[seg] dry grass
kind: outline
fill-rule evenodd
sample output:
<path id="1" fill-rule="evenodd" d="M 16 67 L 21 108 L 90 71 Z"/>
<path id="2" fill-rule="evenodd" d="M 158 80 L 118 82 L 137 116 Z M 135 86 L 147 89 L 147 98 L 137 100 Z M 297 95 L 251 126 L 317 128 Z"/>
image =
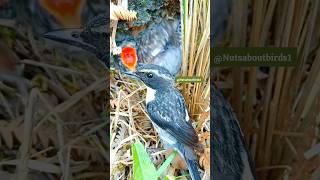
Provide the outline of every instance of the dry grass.
<path id="1" fill-rule="evenodd" d="M 30 30 L 20 28 L 18 33 L 28 35 L 24 38 L 8 35 L 14 32 L 1 26 L 0 31 L 1 36 L 7 38 L 1 39 L 0 43 L 0 106 L 0 173 L 2 179 L 39 179 L 43 178 L 58 179 L 106 179 L 108 175 L 108 164 L 109 158 L 107 154 L 108 145 L 104 139 L 108 136 L 106 132 L 107 123 L 104 115 L 106 110 L 106 89 L 107 85 L 103 65 L 98 60 L 79 55 L 71 56 L 67 52 L 65 47 L 53 51 L 53 47 L 40 40 L 36 40 Z"/>
<path id="2" fill-rule="evenodd" d="M 223 44 L 235 47 L 271 47 L 297 47 L 299 64 L 295 67 L 267 68 L 215 68 L 215 82 L 223 89 L 230 100 L 237 114 L 245 133 L 252 155 L 256 161 L 258 175 L 259 179 L 291 179 L 295 180 L 306 179 L 320 179 L 318 167 L 320 160 L 317 156 L 307 157 L 310 148 L 313 155 L 320 152 L 316 145 L 319 143 L 320 91 L 319 85 L 320 79 L 320 45 L 319 41 L 320 33 L 320 20 L 319 1 L 313 0 L 304 1 L 296 0 L 290 1 L 260 0 L 258 1 L 235 1 L 230 21 L 229 27 Z"/>
<path id="3" fill-rule="evenodd" d="M 186 13 L 183 15 L 184 21 L 183 32 L 184 30 L 183 41 L 183 61 L 182 68 L 181 72 L 182 76 L 199 76 L 203 79 L 202 83 L 192 84 L 193 83 L 184 84 L 182 85 L 183 89 L 183 93 L 188 103 L 189 109 L 190 114 L 194 117 L 198 116 L 199 114 L 209 107 L 210 87 L 210 62 L 209 58 L 210 54 L 210 1 L 184 1 L 184 8 Z"/>
<path id="4" fill-rule="evenodd" d="M 141 95 L 145 93 L 146 87 L 139 83 L 133 83 L 126 79 L 122 80 L 117 78 L 117 80 L 111 82 L 110 88 L 111 90 L 111 98 L 110 103 L 112 109 L 110 115 L 111 119 L 111 123 L 110 127 L 111 133 L 110 158 L 111 156 L 111 179 L 130 179 L 132 175 L 132 163 L 133 165 L 131 149 L 133 144 L 138 140 L 144 143 L 147 148 L 153 148 L 159 151 L 158 149 L 159 139 L 156 134 L 147 115 L 144 105 L 144 101 Z M 157 158 L 160 158 L 160 163 L 163 158 L 159 153 L 153 154 L 150 156 L 154 158 L 154 163 L 157 164 Z M 116 73 L 115 75 L 120 75 Z"/>

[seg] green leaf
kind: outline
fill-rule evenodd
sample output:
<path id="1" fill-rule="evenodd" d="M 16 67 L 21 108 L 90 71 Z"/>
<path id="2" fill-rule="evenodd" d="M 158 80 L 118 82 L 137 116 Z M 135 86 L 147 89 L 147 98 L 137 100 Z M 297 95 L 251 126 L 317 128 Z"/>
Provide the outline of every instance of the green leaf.
<path id="1" fill-rule="evenodd" d="M 157 174 L 156 170 L 143 146 L 140 142 L 138 142 L 133 145 L 133 162 L 134 160 L 133 169 L 133 174 L 134 180 L 157 180 Z"/>
<path id="2" fill-rule="evenodd" d="M 166 175 L 168 176 L 165 176 L 164 180 L 176 180 L 176 177 L 175 177 L 171 175 Z"/>
<path id="3" fill-rule="evenodd" d="M 177 153 L 178 152 L 174 150 L 172 154 L 171 152 L 171 154 L 161 166 L 157 171 L 157 176 L 160 177 L 163 172 L 169 167 L 171 162 L 172 162 L 175 157 Z"/>

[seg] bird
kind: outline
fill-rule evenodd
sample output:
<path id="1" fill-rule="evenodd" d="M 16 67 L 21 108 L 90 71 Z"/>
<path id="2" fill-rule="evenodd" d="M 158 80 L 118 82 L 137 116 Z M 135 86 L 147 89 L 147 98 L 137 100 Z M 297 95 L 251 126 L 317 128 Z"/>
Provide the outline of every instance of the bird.
<path id="1" fill-rule="evenodd" d="M 15 7 L 18 21 L 27 25 L 31 25 L 34 32 L 40 35 L 46 32 L 58 29 L 67 28 L 76 28 L 82 26 L 83 22 L 87 21 L 100 13 L 106 13 L 107 6 L 105 0 L 86 1 L 88 0 L 30 0 L 26 1 L 20 0 L 16 2 Z"/>
<path id="2" fill-rule="evenodd" d="M 85 0 L 38 0 L 33 2 L 38 3 L 41 10 L 48 12 L 49 15 L 55 17 L 56 22 L 60 24 L 64 27 L 75 27 L 81 25 L 81 14 L 85 4 Z"/>
<path id="3" fill-rule="evenodd" d="M 211 3 L 213 3 L 212 5 L 213 9 L 210 13 L 211 17 L 215 18 L 214 19 L 214 21 L 212 21 L 210 26 L 211 32 L 211 40 L 212 38 L 211 42 L 210 40 L 211 46 L 215 45 L 220 45 L 222 42 L 224 36 L 225 36 L 228 23 L 229 17 L 230 16 L 233 3 L 233 0 L 216 0 Z"/>
<path id="4" fill-rule="evenodd" d="M 136 49 L 136 54 L 131 50 L 131 56 L 137 56 L 138 64 L 155 64 L 163 67 L 167 69 L 172 75 L 176 75 L 179 73 L 182 63 L 181 27 L 181 23 L 180 16 L 177 16 L 172 19 L 161 19 L 160 22 L 151 24 L 148 28 L 142 32 L 135 38 L 123 41 L 119 46 L 123 49 L 127 49 L 131 48 Z M 121 57 L 122 62 L 127 60 L 123 57 Z M 125 51 L 121 53 L 126 53 Z"/>
<path id="5" fill-rule="evenodd" d="M 182 95 L 175 86 L 173 75 L 165 68 L 161 66 L 153 64 L 139 64 L 141 65 L 136 67 L 135 71 L 128 71 L 124 73 L 127 75 L 139 79 L 147 86 L 148 92 L 146 98 L 146 108 L 152 123 L 160 138 L 165 148 L 173 148 L 182 156 L 186 163 L 192 180 L 201 180 L 198 168 L 197 157 L 194 150 L 203 151 L 203 147 L 199 142 L 198 137 L 191 123 L 185 101 Z"/>
<path id="6" fill-rule="evenodd" d="M 91 19 L 85 24 L 83 28 L 73 28 L 63 29 L 52 31 L 45 33 L 42 37 L 58 42 L 77 47 L 86 50 L 86 51 L 94 54 L 99 60 L 103 62 L 106 67 L 109 67 L 109 57 L 110 59 L 109 50 L 109 45 L 108 41 L 109 37 L 108 26 L 109 17 L 104 13 L 103 14 L 99 14 Z"/>
<path id="7" fill-rule="evenodd" d="M 128 69 L 124 66 L 123 62 L 128 61 L 126 58 L 132 58 L 129 56 L 136 56 L 138 64 L 143 63 L 152 64 L 156 64 L 166 68 L 172 75 L 176 75 L 179 73 L 182 63 L 181 28 L 181 24 L 180 15 L 176 15 L 171 18 L 158 18 L 147 25 L 145 29 L 136 36 L 128 35 L 125 37 L 118 38 L 120 42 L 119 47 L 123 50 L 122 54 L 126 53 L 126 49 L 132 48 L 136 51 L 131 50 L 129 53 L 133 54 L 125 57 L 118 56 L 114 58 L 116 66 L 122 71 L 127 71 Z M 108 22 L 109 18 L 105 12 L 89 20 L 87 24 L 85 24 L 84 28 L 68 28 L 51 31 L 44 33 L 43 37 L 49 39 L 62 43 L 81 48 L 96 55 L 107 67 L 110 67 L 109 36 L 109 26 Z"/>
<path id="8" fill-rule="evenodd" d="M 211 166 L 213 174 L 211 176 L 219 180 L 256 180 L 255 170 L 254 165 L 246 146 L 245 140 L 236 116 L 227 100 L 223 96 L 221 92 L 220 92 L 214 84 L 211 88 L 211 96 L 213 100 L 211 106 L 211 130 L 212 134 L 211 143 L 213 148 L 211 156 Z"/>
<path id="9" fill-rule="evenodd" d="M 124 49 L 123 47 L 120 55 L 122 63 L 127 69 L 133 71 L 131 70 L 135 70 L 137 63 L 137 53 L 135 48 L 129 47 L 124 47 Z M 127 70 L 122 70 L 125 71 Z"/>
<path id="10" fill-rule="evenodd" d="M 49 39 L 66 45 L 70 45 L 67 49 L 73 52 L 79 52 L 79 49 L 73 48 L 68 48 L 71 47 L 77 47 L 95 55 L 107 68 L 109 61 L 109 33 L 108 31 L 109 27 L 108 23 L 109 17 L 107 14 L 107 2 L 103 0 L 88 1 L 84 0 L 69 0 L 65 1 L 59 0 L 35 0 L 25 1 L 21 0 L 16 2 L 15 11 L 17 15 L 16 20 L 18 24 L 25 25 L 22 27 L 31 27 L 33 31 L 33 35 L 39 39 Z M 46 41 L 41 41 L 42 43 L 46 43 Z"/>

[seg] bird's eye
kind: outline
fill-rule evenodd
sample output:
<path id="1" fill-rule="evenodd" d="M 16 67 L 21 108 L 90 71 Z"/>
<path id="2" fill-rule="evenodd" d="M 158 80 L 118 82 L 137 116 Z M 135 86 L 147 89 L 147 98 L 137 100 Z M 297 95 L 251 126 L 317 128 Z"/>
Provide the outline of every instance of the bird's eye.
<path id="1" fill-rule="evenodd" d="M 147 77 L 150 78 L 154 77 L 153 76 L 153 74 L 151 73 L 147 73 Z"/>
<path id="2" fill-rule="evenodd" d="M 79 38 L 80 35 L 78 34 L 80 33 L 74 32 L 70 35 L 74 38 Z"/>

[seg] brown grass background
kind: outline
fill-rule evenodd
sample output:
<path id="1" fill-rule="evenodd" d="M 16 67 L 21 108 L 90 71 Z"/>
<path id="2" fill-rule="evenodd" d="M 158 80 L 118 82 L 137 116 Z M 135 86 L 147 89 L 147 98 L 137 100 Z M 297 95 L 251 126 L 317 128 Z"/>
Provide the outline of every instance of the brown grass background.
<path id="1" fill-rule="evenodd" d="M 261 67 L 215 68 L 214 73 L 214 80 L 219 88 L 223 90 L 233 107 L 244 131 L 246 139 L 249 144 L 249 149 L 256 163 L 258 178 L 262 180 L 275 179 L 295 180 L 308 179 L 320 179 L 319 136 L 320 110 L 320 43 L 319 39 L 320 31 L 320 2 L 316 0 L 242 0 L 233 2 L 233 6 L 229 21 L 228 27 L 221 46 L 226 47 L 297 47 L 299 65 L 295 67 Z"/>

